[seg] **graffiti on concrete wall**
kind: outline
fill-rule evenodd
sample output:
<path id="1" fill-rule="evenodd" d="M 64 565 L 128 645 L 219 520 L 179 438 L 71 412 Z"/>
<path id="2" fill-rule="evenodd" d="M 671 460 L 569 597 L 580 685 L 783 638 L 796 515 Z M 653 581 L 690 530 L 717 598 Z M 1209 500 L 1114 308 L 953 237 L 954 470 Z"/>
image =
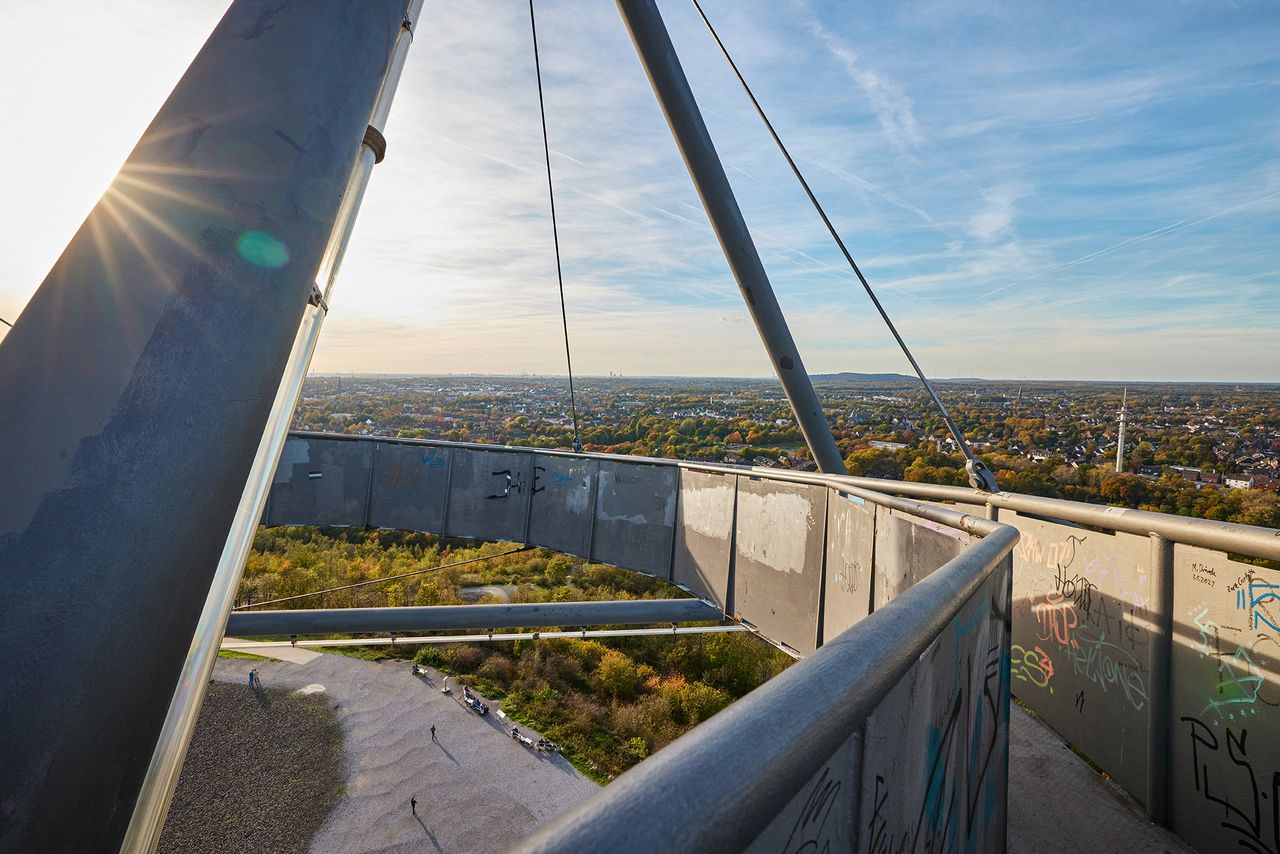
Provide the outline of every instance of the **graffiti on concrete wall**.
<path id="1" fill-rule="evenodd" d="M 1279 619 L 1272 609 L 1280 604 L 1280 584 L 1256 581 L 1251 577 L 1236 592 L 1236 608 L 1247 611 L 1252 622 L 1252 627 L 1255 631 L 1263 629 L 1280 632 Z"/>
<path id="2" fill-rule="evenodd" d="M 1231 846 L 1222 838 L 1223 850 L 1242 848 L 1248 851 L 1276 854 L 1280 851 L 1280 769 L 1261 765 L 1249 753 L 1249 730 L 1242 728 L 1234 730 L 1229 726 L 1217 730 L 1196 717 L 1183 716 L 1180 721 L 1187 726 L 1186 733 L 1190 740 L 1191 776 L 1195 790 L 1206 801 L 1213 804 L 1221 828 L 1237 845 Z"/>
<path id="3" fill-rule="evenodd" d="M 1113 570 L 1102 557 L 1085 552 L 1089 535 L 1070 534 L 1058 541 L 1045 542 L 1031 533 L 1024 532 L 1016 552 L 1022 560 L 1032 562 L 1049 573 L 1026 596 L 1038 644 L 1015 645 L 1012 664 L 1014 679 L 1053 692 L 1050 683 L 1055 673 L 1054 660 L 1076 678 L 1071 687 L 1078 688 L 1076 710 L 1083 711 L 1083 687 L 1079 679 L 1101 691 L 1102 695 L 1118 697 L 1136 712 L 1147 707 L 1147 671 L 1146 652 L 1149 639 L 1145 615 L 1137 604 L 1104 594 L 1092 575 L 1095 571 L 1113 577 Z"/>
<path id="4" fill-rule="evenodd" d="M 950 638 L 940 639 L 932 654 L 926 653 L 868 724 L 860 825 L 861 849 L 876 853 L 992 850 L 996 838 L 1003 838 L 1002 788 L 1007 734 L 1008 661 L 1005 650 L 1009 625 L 1008 599 L 1003 596 L 1003 579 L 995 575 L 987 584 L 987 591 L 954 621 Z M 1024 667 L 1037 668 L 1037 653 L 1023 651 Z M 928 709 L 927 718 L 907 713 L 907 709 Z M 919 695 L 932 698 L 923 707 L 912 702 Z"/>
<path id="5" fill-rule="evenodd" d="M 1011 674 L 1013 679 L 1053 692 L 1053 688 L 1050 683 L 1054 674 L 1054 667 L 1047 653 L 1041 647 L 1036 646 L 1029 650 L 1018 644 L 1011 644 Z"/>
<path id="6" fill-rule="evenodd" d="M 1275 637 L 1265 633 L 1255 634 L 1248 645 L 1229 642 L 1223 643 L 1224 630 L 1229 637 L 1239 637 L 1240 630 L 1234 627 L 1222 627 L 1212 619 L 1208 605 L 1201 604 L 1192 611 L 1191 620 L 1199 635 L 1195 640 L 1198 658 L 1211 660 L 1214 664 L 1215 674 L 1211 683 L 1202 687 L 1208 688 L 1207 702 L 1200 711 L 1201 716 L 1211 716 L 1214 724 L 1257 715 L 1261 706 L 1280 706 L 1262 694 L 1266 681 L 1264 668 L 1269 662 L 1264 656 L 1267 645 L 1279 645 Z"/>
<path id="7" fill-rule="evenodd" d="M 1104 630 L 1084 629 L 1077 633 L 1077 642 L 1074 646 L 1061 648 L 1074 673 L 1100 689 L 1104 695 L 1120 696 L 1135 710 L 1142 710 L 1147 704 L 1146 676 L 1148 668 L 1146 662 L 1140 659 L 1124 646 L 1107 640 Z"/>

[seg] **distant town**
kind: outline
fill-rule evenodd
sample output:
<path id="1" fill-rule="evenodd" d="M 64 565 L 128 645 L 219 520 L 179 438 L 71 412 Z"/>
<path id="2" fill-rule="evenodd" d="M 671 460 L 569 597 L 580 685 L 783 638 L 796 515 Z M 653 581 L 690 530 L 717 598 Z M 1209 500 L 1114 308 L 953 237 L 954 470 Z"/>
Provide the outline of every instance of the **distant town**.
<path id="1" fill-rule="evenodd" d="M 580 442 L 585 450 L 807 469 L 814 467 L 779 385 L 773 380 L 698 378 L 628 378 L 614 376 L 579 378 L 575 383 Z M 459 376 L 316 376 L 308 378 L 294 423 L 298 429 L 561 448 L 573 447 L 573 416 L 565 377 Z M 1277 489 L 1280 475 L 1280 387 L 1263 385 L 1135 384 L 1127 386 L 1124 471 L 1143 478 L 1177 477 L 1202 489 Z M 1070 468 L 1114 468 L 1124 387 L 1114 384 L 1072 382 L 1036 383 L 960 380 L 938 382 L 939 391 L 976 454 Z M 894 375 L 836 374 L 813 378 L 842 452 L 870 474 L 901 478 L 942 456 L 959 461 L 957 445 L 916 379 Z"/>

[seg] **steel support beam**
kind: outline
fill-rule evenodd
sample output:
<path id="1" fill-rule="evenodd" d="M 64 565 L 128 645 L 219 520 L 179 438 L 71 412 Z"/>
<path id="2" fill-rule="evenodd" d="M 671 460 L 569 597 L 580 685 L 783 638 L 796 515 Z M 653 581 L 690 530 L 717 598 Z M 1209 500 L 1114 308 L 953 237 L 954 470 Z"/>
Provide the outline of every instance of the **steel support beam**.
<path id="1" fill-rule="evenodd" d="M 344 633 L 367 633 L 532 627 L 603 625 L 624 625 L 713 621 L 724 620 L 723 612 L 697 599 L 656 599 L 591 602 L 571 602 L 309 610 L 245 611 L 233 612 L 228 619 L 226 635 L 240 637 Z"/>
<path id="2" fill-rule="evenodd" d="M 263 516 L 271 484 L 322 327 L 357 214 L 374 167 L 386 151 L 382 134 L 424 0 L 410 0 L 363 142 L 336 215 L 333 230 L 315 278 L 315 287 L 299 328 L 215 573 L 161 730 L 122 847 L 124 851 L 151 852 L 157 849 L 170 803 L 218 653 L 222 635 L 259 522 Z"/>
<path id="3" fill-rule="evenodd" d="M 829 425 L 762 264 L 756 248 L 654 0 L 617 0 L 617 5 L 740 290 L 797 419 L 797 423 L 821 472 L 843 474 L 847 472 Z"/>
<path id="4" fill-rule="evenodd" d="M 327 640 L 307 640 L 264 642 L 255 642 L 227 639 L 220 647 L 225 650 L 255 652 L 268 656 L 273 648 L 318 648 L 325 649 L 351 647 L 399 645 L 405 646 L 426 644 L 441 645 L 454 643 L 507 642 L 516 640 L 585 639 L 608 637 L 670 637 L 693 634 L 714 634 L 737 633 L 750 631 L 746 626 L 739 624 L 709 626 L 677 626 L 661 628 L 587 629 L 568 631 L 539 631 L 472 633 L 456 635 L 399 635 L 391 637 Z"/>
<path id="5" fill-rule="evenodd" d="M 0 653 L 7 663 L 0 703 L 0 851 L 116 851 L 120 847 L 305 308 L 404 16 L 405 0 L 323 0 L 285 5 L 236 0 L 0 346 L 0 473 Z"/>

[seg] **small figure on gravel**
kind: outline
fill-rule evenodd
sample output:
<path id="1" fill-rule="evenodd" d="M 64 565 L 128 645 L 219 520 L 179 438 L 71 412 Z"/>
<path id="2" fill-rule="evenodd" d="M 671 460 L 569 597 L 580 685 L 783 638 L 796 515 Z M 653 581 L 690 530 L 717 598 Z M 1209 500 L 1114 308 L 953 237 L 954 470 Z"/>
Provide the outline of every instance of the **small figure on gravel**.
<path id="1" fill-rule="evenodd" d="M 437 741 L 436 732 L 436 727 L 433 723 L 430 728 L 431 738 L 433 742 Z"/>
<path id="2" fill-rule="evenodd" d="M 411 797 L 410 801 L 411 807 L 411 813 L 416 816 L 416 803 L 417 805 L 416 797 Z"/>
<path id="3" fill-rule="evenodd" d="M 251 688 L 255 687 L 257 680 L 257 669 L 250 669 L 248 676 L 248 683 Z"/>

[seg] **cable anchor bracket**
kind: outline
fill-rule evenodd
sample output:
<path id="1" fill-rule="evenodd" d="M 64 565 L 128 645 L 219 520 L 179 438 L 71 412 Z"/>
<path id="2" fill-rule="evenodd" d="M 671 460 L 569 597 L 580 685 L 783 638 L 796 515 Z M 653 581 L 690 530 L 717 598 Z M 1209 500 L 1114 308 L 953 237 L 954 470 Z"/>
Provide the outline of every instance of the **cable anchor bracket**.
<path id="1" fill-rule="evenodd" d="M 311 285 L 311 289 L 308 300 L 308 304 L 319 308 L 327 315 L 329 311 L 329 307 L 322 291 L 314 281 Z"/>
<path id="2" fill-rule="evenodd" d="M 965 468 L 968 475 L 969 483 L 974 488 L 991 494 L 1000 491 L 993 472 L 986 465 L 983 461 L 975 457 L 967 460 Z"/>

